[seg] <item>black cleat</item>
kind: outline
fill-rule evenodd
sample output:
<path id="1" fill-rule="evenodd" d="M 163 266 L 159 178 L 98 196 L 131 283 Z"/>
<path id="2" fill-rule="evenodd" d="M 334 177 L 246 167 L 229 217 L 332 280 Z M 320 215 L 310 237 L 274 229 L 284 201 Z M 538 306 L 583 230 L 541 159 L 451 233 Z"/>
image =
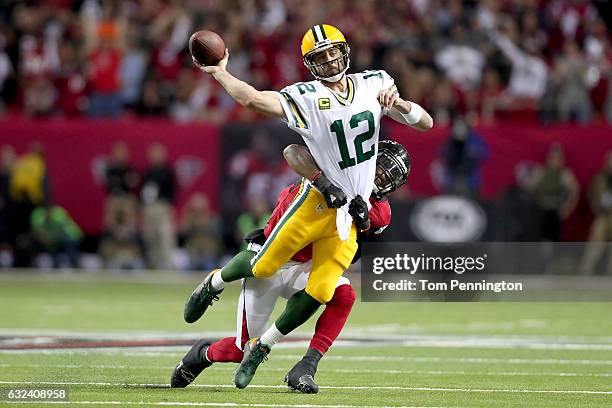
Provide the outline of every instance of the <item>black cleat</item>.
<path id="1" fill-rule="evenodd" d="M 173 371 L 170 384 L 172 388 L 183 388 L 192 383 L 201 372 L 206 368 L 210 367 L 213 363 L 209 362 L 205 357 L 206 350 L 211 343 L 199 339 L 177 365 Z"/>
<path id="2" fill-rule="evenodd" d="M 199 319 L 205 312 L 209 306 L 211 306 L 214 301 L 219 299 L 219 294 L 224 290 L 214 291 L 211 284 L 211 280 L 213 275 L 220 272 L 220 269 L 215 269 L 204 279 L 192 293 L 188 299 L 184 307 L 184 320 L 188 323 L 193 323 Z"/>
<path id="3" fill-rule="evenodd" d="M 309 363 L 304 360 L 301 360 L 287 373 L 284 380 L 290 389 L 298 391 L 307 394 L 317 394 L 319 388 L 314 379 L 316 371 L 316 365 Z"/>
<path id="4" fill-rule="evenodd" d="M 252 379 L 258 367 L 263 361 L 267 360 L 267 355 L 270 353 L 271 349 L 268 345 L 262 344 L 259 338 L 253 338 L 246 343 L 244 349 L 244 355 L 240 364 L 234 374 L 234 382 L 237 388 L 242 389 L 248 386 Z"/>

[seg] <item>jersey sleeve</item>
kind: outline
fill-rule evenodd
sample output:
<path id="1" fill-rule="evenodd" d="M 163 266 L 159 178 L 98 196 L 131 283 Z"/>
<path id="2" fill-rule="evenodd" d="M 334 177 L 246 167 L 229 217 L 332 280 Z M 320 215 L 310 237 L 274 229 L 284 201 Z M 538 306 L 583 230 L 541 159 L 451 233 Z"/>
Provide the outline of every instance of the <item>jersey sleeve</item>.
<path id="1" fill-rule="evenodd" d="M 370 83 L 369 85 L 373 91 L 377 95 L 380 90 L 391 89 L 397 93 L 397 87 L 394 80 L 386 71 L 382 70 L 376 70 L 372 71 L 363 71 L 363 79 Z M 386 115 L 388 114 L 388 109 L 383 107 L 383 114 Z"/>
<path id="2" fill-rule="evenodd" d="M 381 89 L 387 89 L 391 88 L 397 91 L 397 87 L 394 80 L 386 71 L 382 70 L 381 69 L 382 80 L 382 84 Z"/>
<path id="3" fill-rule="evenodd" d="M 284 120 L 291 129 L 304 136 L 310 134 L 309 111 L 305 99 L 301 95 L 296 85 L 291 85 L 284 88 L 277 94 L 286 117 Z"/>
<path id="4" fill-rule="evenodd" d="M 395 92 L 398 92 L 397 87 L 394 80 L 386 71 L 382 70 L 381 69 L 382 77 L 382 88 L 380 89 L 391 89 Z M 390 111 L 386 108 L 383 108 L 383 113 L 384 115 L 388 115 L 388 111 Z"/>

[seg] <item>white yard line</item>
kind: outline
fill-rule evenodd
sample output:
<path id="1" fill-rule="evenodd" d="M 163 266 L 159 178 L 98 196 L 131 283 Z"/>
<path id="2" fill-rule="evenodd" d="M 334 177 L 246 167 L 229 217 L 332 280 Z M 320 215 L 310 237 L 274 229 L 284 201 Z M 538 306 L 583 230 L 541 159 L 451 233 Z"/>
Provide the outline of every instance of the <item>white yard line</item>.
<path id="1" fill-rule="evenodd" d="M 612 373 L 594 373 L 588 372 L 584 373 L 574 372 L 525 372 L 503 371 L 464 371 L 442 370 L 402 370 L 380 369 L 342 369 L 322 368 L 322 372 L 343 373 L 396 374 L 435 375 L 469 375 L 492 376 L 540 376 L 563 377 L 612 377 Z M 46 368 L 69 369 L 99 369 L 122 370 L 171 370 L 172 366 L 157 366 L 101 365 L 54 364 L 0 364 L 1 368 Z M 206 370 L 228 371 L 232 371 L 236 368 L 234 364 L 220 364 L 209 368 Z M 266 371 L 285 372 L 288 370 L 284 368 L 265 367 Z"/>
<path id="2" fill-rule="evenodd" d="M 355 390 L 386 390 L 409 391 L 425 391 L 448 392 L 477 393 L 536 393 L 577 394 L 612 395 L 612 391 L 586 390 L 542 390 L 520 389 L 489 389 L 455 388 L 429 387 L 380 386 L 324 386 L 320 389 Z M 0 381 L 0 384 L 41 385 L 67 386 L 74 385 L 106 386 L 111 387 L 150 387 L 169 388 L 169 384 L 157 383 L 124 383 L 102 382 L 65 382 L 43 381 Z M 235 386 L 226 384 L 215 385 L 205 384 L 192 384 L 191 387 L 204 388 L 235 388 Z M 288 387 L 281 385 L 251 385 L 250 388 L 285 389 Z"/>
<path id="3" fill-rule="evenodd" d="M 608 351 L 612 350 L 612 344 L 574 343 L 557 343 L 553 342 L 549 343 L 543 342 L 518 342 L 490 339 L 441 339 L 419 340 L 408 340 L 400 342 L 401 346 L 408 347 L 439 348 L 472 348 L 495 349 L 524 349 L 547 350 L 599 350 Z"/>
<path id="4" fill-rule="evenodd" d="M 566 365 L 570 364 L 587 365 L 612 365 L 612 360 L 573 359 L 540 359 L 518 358 L 475 358 L 465 357 L 461 358 L 445 357 L 419 357 L 397 356 L 325 356 L 325 360 L 348 361 L 367 361 L 388 362 L 403 361 L 401 362 L 448 363 L 494 364 L 516 364 L 555 365 Z M 278 359 L 292 360 L 298 358 L 299 356 L 278 355 L 273 358 Z"/>
<path id="5" fill-rule="evenodd" d="M 344 356 L 325 356 L 325 360 L 336 361 L 360 361 L 393 362 L 438 363 L 503 364 L 559 365 L 595 365 L 612 366 L 612 360 L 574 359 L 554 359 L 506 358 L 489 358 L 467 357 L 462 358 L 446 357 L 435 357 L 429 356 L 425 357 L 395 356 Z M 68 349 L 54 349 L 50 350 L 42 349 L 20 350 L 0 350 L 0 354 L 18 355 L 23 354 L 64 355 L 99 354 L 108 355 L 118 355 L 126 357 L 136 357 L 155 358 L 160 357 L 179 358 L 184 355 L 186 347 L 182 347 L 180 351 L 173 352 L 165 351 L 149 351 L 138 348 L 128 351 L 124 348 Z M 295 360 L 301 358 L 303 354 L 277 354 L 272 358 L 282 360 Z"/>

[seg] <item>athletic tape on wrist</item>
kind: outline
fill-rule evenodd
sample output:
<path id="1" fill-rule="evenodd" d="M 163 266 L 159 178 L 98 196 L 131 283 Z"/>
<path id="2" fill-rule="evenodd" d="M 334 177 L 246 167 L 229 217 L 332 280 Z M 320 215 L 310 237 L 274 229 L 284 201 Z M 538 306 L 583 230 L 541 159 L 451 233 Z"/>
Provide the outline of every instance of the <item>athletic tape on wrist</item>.
<path id="1" fill-rule="evenodd" d="M 402 115 L 405 119 L 408 124 L 415 124 L 419 122 L 423 116 L 424 112 L 425 112 L 423 108 L 419 105 L 413 102 L 410 102 L 411 106 L 411 108 L 410 112 L 406 114 L 402 113 Z"/>

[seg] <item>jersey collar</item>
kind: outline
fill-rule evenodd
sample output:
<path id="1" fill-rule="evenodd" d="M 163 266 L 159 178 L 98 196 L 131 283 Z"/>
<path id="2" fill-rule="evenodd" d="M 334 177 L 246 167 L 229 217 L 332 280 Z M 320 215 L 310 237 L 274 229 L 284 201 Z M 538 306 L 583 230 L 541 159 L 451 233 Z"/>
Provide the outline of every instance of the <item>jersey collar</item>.
<path id="1" fill-rule="evenodd" d="M 341 105 L 347 106 L 353 102 L 354 98 L 355 90 L 354 91 L 355 86 L 353 80 L 347 74 L 347 84 L 348 90 L 346 96 L 344 96 L 336 92 L 331 89 L 326 87 L 334 96 L 338 101 Z"/>

